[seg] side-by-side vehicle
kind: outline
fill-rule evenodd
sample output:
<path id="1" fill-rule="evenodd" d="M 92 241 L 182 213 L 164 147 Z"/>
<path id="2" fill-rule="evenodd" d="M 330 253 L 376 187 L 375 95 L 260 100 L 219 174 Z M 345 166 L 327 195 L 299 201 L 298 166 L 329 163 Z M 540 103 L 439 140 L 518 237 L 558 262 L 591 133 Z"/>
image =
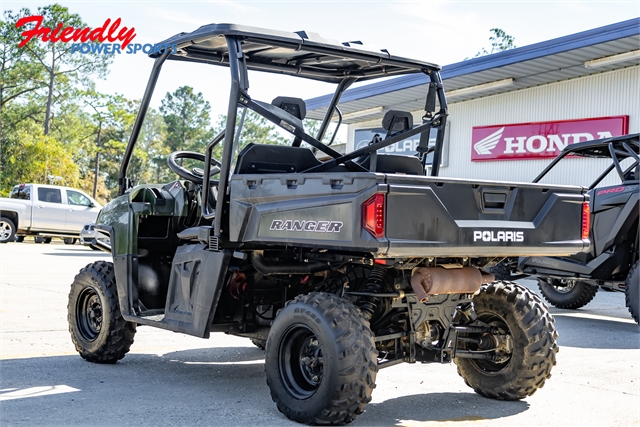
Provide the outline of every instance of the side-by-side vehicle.
<path id="1" fill-rule="evenodd" d="M 587 251 L 591 243 L 584 231 L 589 198 L 582 187 L 445 178 L 437 177 L 448 109 L 438 65 L 394 56 L 388 50 L 368 50 L 362 43 L 335 43 L 308 32 L 289 33 L 227 24 L 211 24 L 161 42 L 177 49 L 153 54 L 155 62 L 119 173 L 119 196 L 102 209 L 94 227 L 109 236 L 110 243 L 94 242 L 113 256 L 113 262 L 98 261 L 82 269 L 72 284 L 68 305 L 71 336 L 80 355 L 91 362 L 114 363 L 127 354 L 138 326 L 145 325 L 206 338 L 214 331 L 246 337 L 266 348 L 266 378 L 277 408 L 291 419 L 311 424 L 343 424 L 353 420 L 371 399 L 378 369 L 400 363 L 456 363 L 461 377 L 479 394 L 496 399 L 517 400 L 533 394 L 549 377 L 557 351 L 555 322 L 538 296 L 516 283 L 495 281 L 482 268 L 503 257 L 526 255 L 563 256 Z M 132 187 L 127 171 L 158 76 L 166 60 L 188 61 L 229 68 L 231 83 L 226 128 L 198 153 L 177 151 L 168 157 L 169 167 L 183 179 L 168 183 Z M 334 117 L 340 122 L 340 99 L 350 84 L 418 72 L 425 76 L 425 107 L 421 124 L 414 126 L 411 112 L 390 109 L 383 117 L 385 135 L 376 135 L 368 146 L 342 155 L 323 142 Z M 317 132 L 312 135 L 304 130 L 305 102 L 282 92 L 269 103 L 251 97 L 248 71 L 271 73 L 335 84 L 335 93 Z M 291 135 L 291 145 L 248 144 L 240 146 L 244 115 L 251 110 Z M 418 157 L 378 154 L 379 149 L 419 134 Z M 202 168 L 187 169 L 181 162 L 186 158 L 204 163 Z M 437 129 L 434 147 L 428 146 L 430 129 Z M 433 165 L 426 165 L 426 154 L 433 151 Z M 315 150 L 330 158 L 321 162 Z"/>

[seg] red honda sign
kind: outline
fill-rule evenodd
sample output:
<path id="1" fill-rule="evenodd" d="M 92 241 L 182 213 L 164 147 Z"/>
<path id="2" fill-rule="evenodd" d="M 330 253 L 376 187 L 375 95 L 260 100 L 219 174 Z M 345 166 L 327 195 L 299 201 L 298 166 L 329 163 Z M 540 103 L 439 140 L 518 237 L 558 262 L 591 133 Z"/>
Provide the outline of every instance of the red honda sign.
<path id="1" fill-rule="evenodd" d="M 472 131 L 472 161 L 526 159 L 552 158 L 557 156 L 563 148 L 570 144 L 615 136 L 628 134 L 628 116 L 616 116 L 608 117 L 561 121 L 474 127 Z"/>

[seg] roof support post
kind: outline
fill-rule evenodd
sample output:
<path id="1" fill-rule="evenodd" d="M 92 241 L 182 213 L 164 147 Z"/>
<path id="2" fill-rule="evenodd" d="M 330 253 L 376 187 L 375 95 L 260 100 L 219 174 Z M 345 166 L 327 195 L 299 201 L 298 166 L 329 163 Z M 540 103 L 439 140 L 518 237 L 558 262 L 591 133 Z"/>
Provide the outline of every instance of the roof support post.
<path id="1" fill-rule="evenodd" d="M 353 78 L 347 78 L 340 81 L 325 114 L 325 116 L 318 131 L 316 138 L 318 141 L 322 142 L 327 129 L 333 115 L 334 109 L 338 103 L 341 97 L 342 93 L 352 85 L 357 79 Z"/>
<path id="2" fill-rule="evenodd" d="M 127 171 L 134 149 L 146 115 L 163 63 L 171 53 L 171 49 L 165 49 L 165 51 L 155 60 L 147 86 L 144 93 L 132 130 L 123 158 L 119 172 L 118 179 L 118 195 L 123 195 L 131 186 L 130 180 L 126 177 Z"/>
<path id="3" fill-rule="evenodd" d="M 230 92 L 226 126 L 224 137 L 218 193 L 219 194 L 216 204 L 216 214 L 214 222 L 214 235 L 219 238 L 228 230 L 222 230 L 224 205 L 228 197 L 227 190 L 230 172 L 236 124 L 237 111 L 239 99 L 243 86 L 247 84 L 246 79 L 246 65 L 243 60 L 241 43 L 234 36 L 225 36 L 228 46 L 229 62 L 231 77 L 231 87 Z M 210 157 L 211 153 L 208 151 L 205 155 Z M 208 182 L 204 182 L 203 185 L 208 185 Z"/>
<path id="4" fill-rule="evenodd" d="M 431 176 L 438 176 L 443 149 L 444 135 L 446 127 L 446 123 L 448 114 L 448 108 L 443 85 L 439 72 L 431 70 L 428 74 L 432 83 L 435 83 L 440 106 L 439 118 L 437 127 L 438 131 L 437 133 L 433 157 L 431 172 Z"/>

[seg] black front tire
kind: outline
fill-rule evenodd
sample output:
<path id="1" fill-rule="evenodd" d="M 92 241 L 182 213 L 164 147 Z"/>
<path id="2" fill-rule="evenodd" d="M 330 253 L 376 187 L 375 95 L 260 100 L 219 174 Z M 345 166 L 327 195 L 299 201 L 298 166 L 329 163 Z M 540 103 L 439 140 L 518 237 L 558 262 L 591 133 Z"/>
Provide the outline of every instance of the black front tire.
<path id="1" fill-rule="evenodd" d="M 0 243 L 5 243 L 14 241 L 16 231 L 16 227 L 13 221 L 5 217 L 0 217 Z"/>
<path id="2" fill-rule="evenodd" d="M 336 425 L 348 423 L 364 411 L 364 407 L 370 400 L 377 372 L 377 354 L 369 324 L 351 302 L 329 293 L 311 293 L 296 297 L 279 312 L 270 330 L 267 342 L 265 371 L 272 398 L 280 411 L 292 420 L 309 424 Z"/>
<path id="3" fill-rule="evenodd" d="M 113 264 L 105 261 L 98 261 L 84 267 L 75 278 L 71 286 L 68 305 L 68 320 L 71 337 L 76 349 L 81 357 L 91 362 L 109 364 L 115 363 L 124 357 L 133 342 L 137 324 L 124 321 L 119 308 Z"/>
<path id="4" fill-rule="evenodd" d="M 502 337 L 511 336 L 510 355 L 508 348 L 496 361 L 461 358 L 454 358 L 459 373 L 464 379 L 466 384 L 479 394 L 486 397 L 501 400 L 519 400 L 531 395 L 542 386 L 551 375 L 551 369 L 556 363 L 556 355 L 558 351 L 555 321 L 544 304 L 538 296 L 524 287 L 512 282 L 495 282 L 481 287 L 480 294 L 472 298 L 478 319 L 499 329 Z M 469 350 L 479 350 L 467 344 Z"/>
<path id="5" fill-rule="evenodd" d="M 636 323 L 640 323 L 639 319 L 640 317 L 640 261 L 637 261 L 628 273 L 625 283 L 625 295 L 626 305 L 631 315 L 636 322 Z"/>
<path id="6" fill-rule="evenodd" d="M 591 285 L 583 281 L 572 280 L 568 280 L 564 283 L 557 279 L 538 278 L 539 289 L 543 297 L 552 305 L 558 308 L 569 309 L 578 309 L 588 304 L 595 297 L 599 287 Z"/>
<path id="7" fill-rule="evenodd" d="M 69 238 L 65 237 L 63 240 L 65 245 L 74 245 L 76 243 L 77 239 L 75 238 Z"/>

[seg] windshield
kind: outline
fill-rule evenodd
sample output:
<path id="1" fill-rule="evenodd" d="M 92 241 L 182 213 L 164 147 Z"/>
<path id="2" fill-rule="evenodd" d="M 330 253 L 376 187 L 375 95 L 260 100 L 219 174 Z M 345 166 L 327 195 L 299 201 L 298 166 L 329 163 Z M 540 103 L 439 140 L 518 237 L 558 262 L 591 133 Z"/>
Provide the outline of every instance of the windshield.
<path id="1" fill-rule="evenodd" d="M 30 200 L 30 191 L 31 187 L 27 185 L 28 186 L 22 185 L 16 185 L 18 186 L 14 186 L 9 196 L 9 198 L 17 199 Z"/>

